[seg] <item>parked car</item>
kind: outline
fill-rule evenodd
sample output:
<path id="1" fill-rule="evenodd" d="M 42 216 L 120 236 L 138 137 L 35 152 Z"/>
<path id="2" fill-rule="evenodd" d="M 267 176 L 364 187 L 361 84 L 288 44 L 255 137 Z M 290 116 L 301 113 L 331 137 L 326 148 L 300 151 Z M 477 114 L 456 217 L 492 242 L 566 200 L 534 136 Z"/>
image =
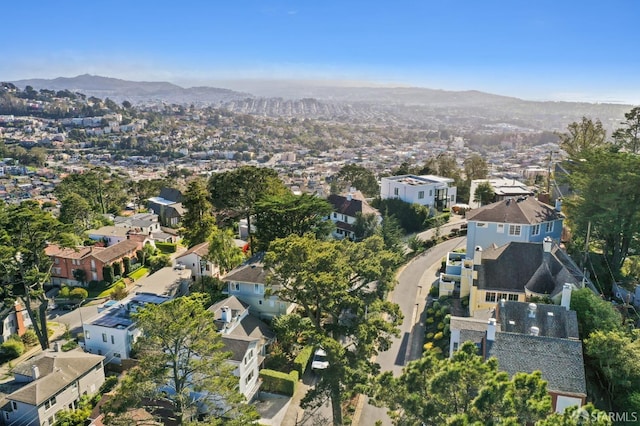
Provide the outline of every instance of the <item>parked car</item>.
<path id="1" fill-rule="evenodd" d="M 322 348 L 318 348 L 315 352 L 313 357 L 311 366 L 312 370 L 323 370 L 329 367 L 329 363 L 327 357 L 326 351 Z"/>

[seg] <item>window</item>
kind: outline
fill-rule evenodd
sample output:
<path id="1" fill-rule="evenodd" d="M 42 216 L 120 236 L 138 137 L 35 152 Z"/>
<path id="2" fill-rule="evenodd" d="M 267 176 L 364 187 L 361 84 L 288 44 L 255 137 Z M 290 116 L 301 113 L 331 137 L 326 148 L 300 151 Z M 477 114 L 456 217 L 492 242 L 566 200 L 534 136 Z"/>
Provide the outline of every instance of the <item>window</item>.
<path id="1" fill-rule="evenodd" d="M 114 335 L 111 335 L 111 344 L 115 344 L 115 340 Z"/>
<path id="2" fill-rule="evenodd" d="M 488 302 L 495 302 L 496 300 L 496 293 L 494 292 L 487 292 L 485 296 L 485 301 Z"/>
<path id="3" fill-rule="evenodd" d="M 102 333 L 102 338 L 103 342 L 105 342 L 106 344 L 107 340 L 107 335 L 106 333 Z"/>
<path id="4" fill-rule="evenodd" d="M 453 345 L 453 351 L 457 351 L 459 346 L 459 342 L 454 342 Z"/>
<path id="5" fill-rule="evenodd" d="M 44 407 L 45 405 L 45 410 L 47 410 L 49 409 L 56 404 L 56 399 L 57 398 L 53 397 L 52 398 L 46 401 L 45 402 Z"/>
<path id="6" fill-rule="evenodd" d="M 504 233 L 504 224 L 497 224 L 497 232 L 500 233 Z"/>
<path id="7" fill-rule="evenodd" d="M 540 224 L 537 224 L 532 226 L 532 235 L 535 236 L 540 234 Z"/>
<path id="8" fill-rule="evenodd" d="M 334 212 L 333 215 L 334 218 L 337 218 L 337 213 Z"/>
<path id="9" fill-rule="evenodd" d="M 520 236 L 521 234 L 521 225 L 509 225 L 509 235 L 512 236 Z"/>
<path id="10" fill-rule="evenodd" d="M 56 257 L 54 260 L 55 265 L 56 264 L 59 264 L 60 260 L 60 259 Z"/>
<path id="11" fill-rule="evenodd" d="M 13 410 L 17 410 L 18 406 L 17 408 L 17 403 L 14 401 L 12 401 L 12 408 Z"/>
<path id="12" fill-rule="evenodd" d="M 418 199 L 424 199 L 424 191 L 419 191 L 418 194 Z"/>
<path id="13" fill-rule="evenodd" d="M 451 194 L 450 199 L 452 202 L 455 201 L 455 197 L 456 196 L 452 195 Z"/>
<path id="14" fill-rule="evenodd" d="M 231 287 L 230 285 L 232 291 L 238 292 L 240 290 L 239 288 L 239 284 L 237 283 L 231 283 Z"/>
<path id="15" fill-rule="evenodd" d="M 53 425 L 55 421 L 55 420 L 54 416 L 52 416 L 48 418 L 48 423 L 49 425 Z"/>
<path id="16" fill-rule="evenodd" d="M 516 294 L 509 294 L 508 296 L 508 300 L 511 301 L 518 301 L 518 295 Z"/>
<path id="17" fill-rule="evenodd" d="M 88 340 L 90 339 L 90 331 L 88 330 L 84 330 L 84 338 Z"/>
<path id="18" fill-rule="evenodd" d="M 264 284 L 254 284 L 254 293 L 259 294 L 263 294 L 264 292 Z"/>
<path id="19" fill-rule="evenodd" d="M 546 229 L 545 229 L 547 233 L 549 233 L 553 232 L 554 226 L 554 222 L 547 222 L 546 225 Z"/>
<path id="20" fill-rule="evenodd" d="M 247 384 L 252 380 L 254 373 L 253 371 L 250 371 L 248 375 L 247 375 L 245 380 L 245 384 Z"/>
<path id="21" fill-rule="evenodd" d="M 399 195 L 399 190 L 398 188 L 394 188 L 394 195 L 397 196 Z"/>
<path id="22" fill-rule="evenodd" d="M 433 190 L 429 190 L 429 195 L 430 197 L 433 196 Z"/>
<path id="23" fill-rule="evenodd" d="M 485 228 L 487 227 L 487 223 L 483 222 L 477 222 L 476 225 L 477 228 Z"/>
<path id="24" fill-rule="evenodd" d="M 114 357 L 119 358 L 121 358 L 121 354 L 119 353 L 114 353 Z"/>

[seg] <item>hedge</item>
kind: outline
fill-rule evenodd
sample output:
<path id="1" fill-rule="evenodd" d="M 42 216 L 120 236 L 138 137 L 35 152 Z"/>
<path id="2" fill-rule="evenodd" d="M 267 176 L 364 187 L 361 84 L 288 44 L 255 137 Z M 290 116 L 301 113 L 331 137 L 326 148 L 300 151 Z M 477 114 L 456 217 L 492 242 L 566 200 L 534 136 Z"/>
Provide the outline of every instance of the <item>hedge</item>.
<path id="1" fill-rule="evenodd" d="M 308 366 L 313 353 L 313 346 L 305 346 L 299 353 L 295 358 L 293 362 L 294 363 L 294 367 L 297 371 L 300 377 L 303 376 Z"/>
<path id="2" fill-rule="evenodd" d="M 263 391 L 272 392 L 293 396 L 299 376 L 297 371 L 295 370 L 287 374 L 282 372 L 268 369 L 261 369 L 259 375 L 263 382 L 262 385 Z"/>
<path id="3" fill-rule="evenodd" d="M 173 243 L 156 242 L 155 244 L 157 249 L 161 251 L 163 253 L 175 253 L 177 249 L 177 244 Z"/>

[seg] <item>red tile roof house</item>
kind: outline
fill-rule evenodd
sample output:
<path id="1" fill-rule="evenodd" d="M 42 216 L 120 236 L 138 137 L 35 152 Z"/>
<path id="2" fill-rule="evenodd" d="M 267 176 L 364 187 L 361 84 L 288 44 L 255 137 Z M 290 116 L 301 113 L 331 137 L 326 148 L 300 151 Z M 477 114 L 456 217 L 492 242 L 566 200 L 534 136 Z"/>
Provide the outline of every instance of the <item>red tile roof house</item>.
<path id="1" fill-rule="evenodd" d="M 45 252 L 51 259 L 53 263 L 51 274 L 51 284 L 55 286 L 67 285 L 72 286 L 85 286 L 91 281 L 103 281 L 103 267 L 107 265 L 111 265 L 115 263 L 122 262 L 125 257 L 132 258 L 136 258 L 136 252 L 140 247 L 138 242 L 130 240 L 125 240 L 108 247 L 101 247 L 91 246 L 87 247 L 65 248 L 55 245 L 51 245 L 46 248 Z M 81 269 L 85 271 L 86 280 L 83 284 L 74 277 L 73 270 Z"/>

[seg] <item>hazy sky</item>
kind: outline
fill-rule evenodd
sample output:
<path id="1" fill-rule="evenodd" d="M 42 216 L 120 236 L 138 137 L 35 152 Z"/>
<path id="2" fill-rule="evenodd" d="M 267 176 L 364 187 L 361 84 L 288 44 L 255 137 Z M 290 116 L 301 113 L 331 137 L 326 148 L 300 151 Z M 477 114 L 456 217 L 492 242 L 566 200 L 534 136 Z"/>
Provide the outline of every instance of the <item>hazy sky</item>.
<path id="1" fill-rule="evenodd" d="M 136 80 L 168 80 L 184 86 L 203 84 L 219 79 L 266 78 L 352 80 L 456 90 L 473 89 L 531 99 L 617 101 L 640 104 L 640 1 L 636 0 L 457 0 L 323 1 L 219 0 L 194 1 L 130 0 L 93 1 L 5 0 L 0 21 L 0 80 L 70 76 L 87 73 Z"/>

